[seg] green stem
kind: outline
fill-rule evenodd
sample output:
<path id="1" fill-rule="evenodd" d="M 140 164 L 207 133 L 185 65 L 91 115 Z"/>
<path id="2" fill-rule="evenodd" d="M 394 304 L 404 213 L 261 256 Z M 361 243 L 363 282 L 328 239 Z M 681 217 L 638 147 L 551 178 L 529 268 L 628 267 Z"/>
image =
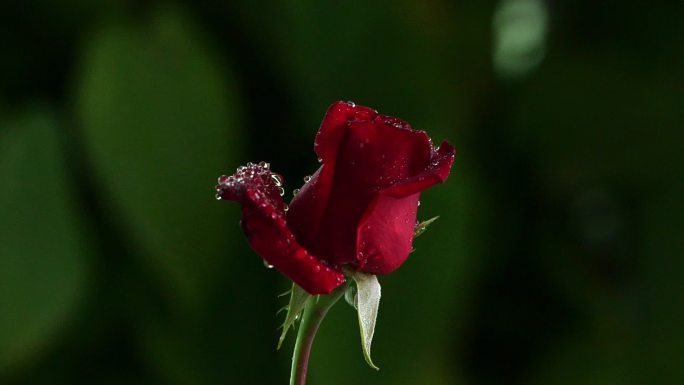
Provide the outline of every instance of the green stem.
<path id="1" fill-rule="evenodd" d="M 308 363 L 314 339 L 317 331 L 327 313 L 334 304 L 341 298 L 345 291 L 347 285 L 343 285 L 328 295 L 312 296 L 307 302 L 304 309 L 300 323 L 293 354 L 290 381 L 290 385 L 306 385 L 306 380 Z"/>

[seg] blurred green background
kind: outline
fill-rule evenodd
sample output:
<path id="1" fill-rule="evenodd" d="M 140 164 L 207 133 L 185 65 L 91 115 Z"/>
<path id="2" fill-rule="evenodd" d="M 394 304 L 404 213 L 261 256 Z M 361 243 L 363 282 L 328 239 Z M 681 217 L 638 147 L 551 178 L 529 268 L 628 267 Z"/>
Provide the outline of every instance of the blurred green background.
<path id="1" fill-rule="evenodd" d="M 252 253 L 238 228 L 239 208 L 213 200 L 215 177 L 249 161 L 269 161 L 285 178 L 288 195 L 318 166 L 311 145 L 324 111 L 334 100 L 350 100 L 405 119 L 437 140 L 448 139 L 459 149 L 451 180 L 424 194 L 419 218 L 442 217 L 415 245 L 417 251 L 397 273 L 382 278 L 383 296 L 373 350 L 379 373 L 364 365 L 354 311 L 346 305 L 336 305 L 320 331 L 311 361 L 310 384 L 546 384 L 623 385 L 684 383 L 684 173 L 684 2 L 538 0 L 337 2 L 318 1 L 226 2 L 30 0 L 0 4 L 0 384 L 283 384 L 287 382 L 293 335 L 281 352 L 275 349 L 285 298 L 276 299 L 290 284 Z"/>

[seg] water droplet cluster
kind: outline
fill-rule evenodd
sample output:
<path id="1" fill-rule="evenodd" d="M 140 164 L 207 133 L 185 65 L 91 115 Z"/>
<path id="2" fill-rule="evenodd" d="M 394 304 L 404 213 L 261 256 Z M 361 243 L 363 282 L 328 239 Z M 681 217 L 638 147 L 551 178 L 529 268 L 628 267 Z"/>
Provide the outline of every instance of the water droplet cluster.
<path id="1" fill-rule="evenodd" d="M 284 193 L 282 177 L 270 171 L 270 164 L 263 161 L 257 164 L 251 163 L 238 167 L 235 174 L 231 176 L 223 175 L 218 178 L 218 183 L 215 187 L 217 200 L 226 199 L 240 201 L 245 197 L 263 207 L 274 205 L 278 206 L 278 199 L 275 199 L 275 194 L 282 196 Z"/>

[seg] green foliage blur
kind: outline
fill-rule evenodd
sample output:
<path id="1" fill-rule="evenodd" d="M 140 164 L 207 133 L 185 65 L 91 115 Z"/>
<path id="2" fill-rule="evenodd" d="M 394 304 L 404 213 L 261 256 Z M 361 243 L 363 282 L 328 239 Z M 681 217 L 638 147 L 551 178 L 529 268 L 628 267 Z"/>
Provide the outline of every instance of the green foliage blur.
<path id="1" fill-rule="evenodd" d="M 365 366 L 354 311 L 344 303 L 334 307 L 318 335 L 310 365 L 310 384 L 492 385 L 496 384 L 593 385 L 684 384 L 684 134 L 684 4 L 680 2 L 505 0 L 473 2 L 440 0 L 379 2 L 285 1 L 272 2 L 64 1 L 26 0 L 0 4 L 0 385 L 84 384 L 286 384 L 288 376 L 293 334 L 280 352 L 275 349 L 286 298 L 276 298 L 290 286 L 278 272 L 265 269 L 239 231 L 237 205 L 214 201 L 215 178 L 249 161 L 269 161 L 285 178 L 288 195 L 317 167 L 312 140 L 327 106 L 337 100 L 350 100 L 405 119 L 437 140 L 449 139 L 458 150 L 451 180 L 423 194 L 419 218 L 441 217 L 415 244 L 416 252 L 395 274 L 379 278 L 384 291 L 372 353 L 379 373 Z"/>

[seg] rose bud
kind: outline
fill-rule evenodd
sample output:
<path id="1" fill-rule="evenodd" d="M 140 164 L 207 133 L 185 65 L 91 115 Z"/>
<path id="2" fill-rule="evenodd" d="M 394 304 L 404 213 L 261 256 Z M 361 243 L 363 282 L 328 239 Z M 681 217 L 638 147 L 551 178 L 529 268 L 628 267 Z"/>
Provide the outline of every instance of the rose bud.
<path id="1" fill-rule="evenodd" d="M 295 196 L 286 211 L 282 196 L 282 179 L 263 163 L 239 168 L 235 176 L 218 178 L 217 198 L 238 201 L 242 206 L 242 227 L 253 249 L 265 260 L 311 294 L 327 294 L 345 281 L 342 266 L 370 274 L 388 274 L 398 268 L 411 252 L 420 193 L 430 187 L 447 179 L 454 159 L 455 149 L 445 141 L 439 148 L 433 148 L 431 140 L 424 131 L 413 130 L 409 124 L 399 119 L 380 114 L 375 110 L 348 102 L 336 102 L 327 111 L 316 138 L 314 149 L 322 164 Z"/>

